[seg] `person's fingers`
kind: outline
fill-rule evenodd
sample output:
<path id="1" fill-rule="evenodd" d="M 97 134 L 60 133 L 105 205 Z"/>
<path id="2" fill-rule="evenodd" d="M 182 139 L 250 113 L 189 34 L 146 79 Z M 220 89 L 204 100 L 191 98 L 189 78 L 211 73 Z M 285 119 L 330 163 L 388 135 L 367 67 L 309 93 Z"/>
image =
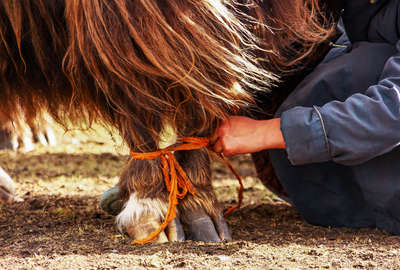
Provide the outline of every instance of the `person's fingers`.
<path id="1" fill-rule="evenodd" d="M 214 146 L 217 142 L 219 138 L 220 128 L 217 128 L 213 134 L 211 136 L 209 142 L 210 147 L 213 148 Z"/>
<path id="2" fill-rule="evenodd" d="M 218 153 L 222 153 L 223 151 L 223 146 L 221 140 L 219 140 L 221 139 L 217 140 L 215 144 L 214 143 L 212 150 L 213 148 L 214 152 Z"/>
<path id="3" fill-rule="evenodd" d="M 229 122 L 224 122 L 215 130 L 214 134 L 211 135 L 209 144 L 211 148 L 215 148 L 214 147 L 221 139 L 222 138 L 228 133 L 229 133 Z"/>

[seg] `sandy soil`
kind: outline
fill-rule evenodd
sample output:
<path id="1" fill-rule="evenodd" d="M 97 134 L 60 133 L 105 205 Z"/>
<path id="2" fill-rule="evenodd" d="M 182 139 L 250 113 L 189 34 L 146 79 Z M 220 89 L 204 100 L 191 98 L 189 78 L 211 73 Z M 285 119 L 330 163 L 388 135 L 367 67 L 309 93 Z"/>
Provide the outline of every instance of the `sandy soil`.
<path id="1" fill-rule="evenodd" d="M 310 225 L 304 222 L 293 207 L 277 199 L 259 183 L 256 177 L 249 156 L 233 159 L 234 166 L 245 179 L 245 198 L 244 207 L 230 215 L 227 220 L 232 230 L 233 242 L 225 243 L 208 243 L 187 241 L 182 243 L 152 244 L 143 246 L 130 246 L 130 240 L 116 230 L 113 217 L 98 209 L 98 196 L 117 182 L 119 173 L 127 158 L 125 149 L 117 146 L 104 131 L 90 133 L 70 132 L 61 138 L 62 143 L 58 147 L 48 148 L 38 146 L 36 150 L 28 153 L 14 153 L 10 151 L 0 151 L 0 163 L 16 182 L 19 194 L 26 201 L 10 205 L 0 205 L 0 269 L 400 269 L 400 237 L 375 229 L 358 230 L 339 228 L 323 228 Z M 214 186 L 219 198 L 227 207 L 236 202 L 236 182 L 223 164 L 214 163 Z"/>

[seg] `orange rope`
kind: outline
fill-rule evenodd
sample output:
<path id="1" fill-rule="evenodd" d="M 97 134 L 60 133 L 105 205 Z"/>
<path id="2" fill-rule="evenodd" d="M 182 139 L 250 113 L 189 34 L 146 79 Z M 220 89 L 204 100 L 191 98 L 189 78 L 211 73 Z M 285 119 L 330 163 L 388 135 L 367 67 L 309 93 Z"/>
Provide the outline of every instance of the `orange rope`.
<path id="1" fill-rule="evenodd" d="M 139 153 L 131 151 L 131 157 L 136 160 L 154 159 L 159 158 L 161 159 L 162 169 L 165 183 L 168 190 L 170 192 L 169 197 L 169 205 L 165 219 L 158 229 L 149 234 L 149 236 L 143 239 L 132 241 L 132 244 L 145 244 L 150 242 L 157 238 L 158 236 L 176 216 L 176 207 L 178 204 L 178 199 L 183 199 L 189 191 L 193 195 L 195 195 L 196 191 L 190 180 L 174 156 L 173 151 L 178 151 L 202 149 L 209 144 L 209 138 L 191 137 L 184 137 L 177 141 L 181 144 L 172 146 L 153 152 L 143 153 Z M 225 216 L 241 206 L 243 195 L 243 186 L 241 177 L 236 172 L 228 160 L 221 154 L 219 155 L 237 178 L 240 184 L 238 205 L 232 207 L 225 212 Z"/>
<path id="2" fill-rule="evenodd" d="M 242 179 L 240 175 L 236 172 L 232 165 L 226 157 L 221 153 L 219 153 L 220 158 L 221 158 L 237 179 L 239 183 L 238 196 L 238 203 L 227 210 L 225 211 L 224 216 L 226 216 L 230 214 L 232 212 L 240 207 L 242 203 L 243 197 L 243 192 L 244 188 Z"/>

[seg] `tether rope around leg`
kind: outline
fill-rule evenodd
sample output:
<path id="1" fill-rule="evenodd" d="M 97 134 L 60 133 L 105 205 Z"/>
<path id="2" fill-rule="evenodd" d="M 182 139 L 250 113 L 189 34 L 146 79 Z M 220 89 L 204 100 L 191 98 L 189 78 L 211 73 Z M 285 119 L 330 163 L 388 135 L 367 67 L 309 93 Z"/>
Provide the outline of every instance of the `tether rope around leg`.
<path id="1" fill-rule="evenodd" d="M 179 204 L 178 199 L 183 199 L 188 192 L 195 196 L 196 190 L 189 178 L 176 159 L 173 152 L 176 151 L 195 150 L 204 148 L 208 146 L 209 142 L 209 138 L 193 137 L 184 137 L 178 140 L 178 145 L 171 146 L 154 152 L 143 153 L 139 153 L 131 151 L 131 157 L 136 160 L 143 160 L 160 158 L 165 184 L 169 192 L 169 204 L 165 219 L 159 227 L 154 231 L 150 233 L 148 237 L 140 240 L 136 240 L 132 241 L 132 244 L 145 244 L 150 242 L 157 238 L 158 236 L 176 216 L 176 206 Z M 230 162 L 221 154 L 219 154 L 220 157 L 229 168 L 239 181 L 240 187 L 238 191 L 238 204 L 227 210 L 224 214 L 225 216 L 241 206 L 243 195 L 243 186 L 242 179 L 233 168 Z"/>

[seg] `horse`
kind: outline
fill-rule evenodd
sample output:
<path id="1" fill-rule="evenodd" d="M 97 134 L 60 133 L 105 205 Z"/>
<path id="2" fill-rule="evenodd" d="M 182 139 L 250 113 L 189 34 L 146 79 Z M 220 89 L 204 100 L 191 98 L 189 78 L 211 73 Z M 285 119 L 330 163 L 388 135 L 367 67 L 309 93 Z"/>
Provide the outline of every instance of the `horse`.
<path id="1" fill-rule="evenodd" d="M 193 137 L 209 137 L 217 127 L 228 115 L 258 111 L 256 104 L 259 96 L 269 95 L 271 88 L 277 89 L 279 85 L 276 74 L 288 67 L 298 66 L 316 52 L 319 44 L 323 44 L 332 33 L 332 25 L 322 24 L 317 0 L 304 1 L 198 0 L 67 0 L 0 0 L 0 98 L 2 102 L 0 109 L 0 122 L 11 121 L 17 117 L 21 107 L 28 121 L 45 109 L 59 124 L 90 125 L 97 122 L 117 129 L 127 146 L 135 153 L 158 152 L 162 132 L 167 127 L 172 128 L 178 138 Z M 177 216 L 157 238 L 159 242 L 189 239 L 211 241 L 229 240 L 231 237 L 211 185 L 210 154 L 207 148 L 185 151 L 175 151 L 174 155 L 196 191 L 180 200 Z M 141 239 L 160 225 L 168 210 L 168 191 L 165 185 L 161 159 L 138 159 L 130 158 L 121 174 L 119 184 L 124 206 L 117 218 L 118 226 L 134 239 Z M 307 20 L 310 29 L 296 29 L 296 20 Z M 283 23 L 282 14 L 292 14 L 293 24 Z M 271 100 L 263 112 L 276 105 Z M 1 184 L 10 187 L 10 180 Z"/>

